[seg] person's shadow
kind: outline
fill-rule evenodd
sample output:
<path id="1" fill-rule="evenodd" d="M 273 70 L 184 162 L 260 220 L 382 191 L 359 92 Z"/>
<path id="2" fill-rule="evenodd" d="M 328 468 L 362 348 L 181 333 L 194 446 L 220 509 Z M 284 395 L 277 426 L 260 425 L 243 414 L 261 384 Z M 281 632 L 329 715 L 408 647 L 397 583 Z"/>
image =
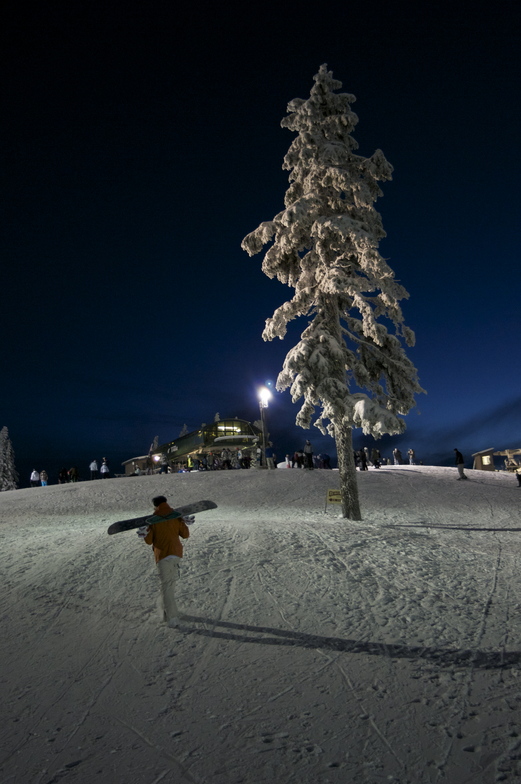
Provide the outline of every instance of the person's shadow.
<path id="1" fill-rule="evenodd" d="M 205 627 L 194 626 L 187 629 L 190 633 L 208 637 L 236 641 L 236 642 L 275 646 L 289 646 L 315 649 L 320 648 L 334 651 L 391 658 L 404 658 L 429 661 L 444 666 L 469 666 L 481 669 L 501 669 L 519 665 L 521 661 L 521 651 L 498 652 L 466 649 L 451 649 L 372 642 L 363 642 L 355 640 L 315 635 L 261 626 L 254 626 L 196 616 L 185 616 L 186 621 L 208 625 Z"/>
<path id="2" fill-rule="evenodd" d="M 447 530 L 457 530 L 475 532 L 495 532 L 499 533 L 506 532 L 521 532 L 521 527 L 507 528 L 503 527 L 499 528 L 495 527 L 475 527 L 459 525 L 436 524 L 432 524 L 428 522 L 412 522 L 410 523 L 401 523 L 387 524 L 382 527 L 394 529 L 401 528 L 417 528 Z"/>

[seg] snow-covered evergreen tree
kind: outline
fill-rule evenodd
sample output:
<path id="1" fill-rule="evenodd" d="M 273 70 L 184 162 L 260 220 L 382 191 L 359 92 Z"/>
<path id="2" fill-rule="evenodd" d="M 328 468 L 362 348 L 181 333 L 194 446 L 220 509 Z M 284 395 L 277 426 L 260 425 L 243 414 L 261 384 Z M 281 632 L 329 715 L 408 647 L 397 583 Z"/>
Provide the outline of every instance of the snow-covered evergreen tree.
<path id="1" fill-rule="evenodd" d="M 219 422 L 220 420 L 220 414 L 217 412 L 214 417 L 214 422 Z"/>
<path id="2" fill-rule="evenodd" d="M 15 468 L 15 459 L 13 447 L 9 436 L 7 427 L 3 427 L 0 431 L 0 491 L 4 491 L 17 489 L 19 477 Z"/>
<path id="3" fill-rule="evenodd" d="M 182 437 L 188 434 L 189 431 L 186 423 L 185 423 L 179 434 L 179 437 Z"/>
<path id="4" fill-rule="evenodd" d="M 290 387 L 293 401 L 305 399 L 295 421 L 304 428 L 309 428 L 317 406 L 321 409 L 315 425 L 335 438 L 340 471 L 344 518 L 361 519 L 352 444 L 352 427 L 361 427 L 364 433 L 375 437 L 402 432 L 406 427 L 402 417 L 415 405 L 414 394 L 421 392 L 416 369 L 406 355 L 401 341 L 414 346 L 414 333 L 404 325 L 399 301 L 409 296 L 377 249 L 385 234 L 379 214 L 372 205 L 382 193 L 377 182 L 391 179 L 392 168 L 379 149 L 369 159 L 354 154 L 359 145 L 350 134 L 359 120 L 350 106 L 356 98 L 351 94 L 334 92 L 343 86 L 323 64 L 315 78 L 309 98 L 290 101 L 282 126 L 298 133 L 284 160 L 283 168 L 290 171 L 290 185 L 285 198 L 285 209 L 246 237 L 241 245 L 251 256 L 261 251 L 265 244 L 274 241 L 263 258 L 262 271 L 295 289 L 295 295 L 267 319 L 263 339 L 284 338 L 288 322 L 299 316 L 312 316 L 297 345 L 289 352 L 277 380 L 278 391 Z M 386 324 L 394 326 L 394 334 L 389 334 Z"/>

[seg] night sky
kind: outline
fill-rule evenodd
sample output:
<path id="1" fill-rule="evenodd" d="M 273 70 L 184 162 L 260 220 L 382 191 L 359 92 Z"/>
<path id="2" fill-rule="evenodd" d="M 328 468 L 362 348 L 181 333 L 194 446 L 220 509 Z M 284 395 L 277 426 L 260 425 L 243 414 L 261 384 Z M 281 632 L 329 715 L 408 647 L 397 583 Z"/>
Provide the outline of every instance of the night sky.
<path id="1" fill-rule="evenodd" d="M 366 157 L 380 147 L 394 168 L 393 182 L 383 184 L 384 196 L 377 203 L 387 235 L 379 249 L 411 296 L 403 305 L 407 324 L 417 333 L 417 347 L 407 350 L 427 391 L 407 418 L 407 434 L 379 442 L 383 455 L 413 446 L 424 463 L 451 464 L 455 446 L 467 455 L 484 448 L 521 447 L 521 383 L 519 298 L 521 13 L 519 2 L 503 0 L 490 4 L 412 2 L 232 3 L 200 2 L 187 7 L 174 2 L 9 2 L 0 26 L 2 67 L 1 130 L 2 153 L 0 426 L 8 426 L 23 485 L 31 468 L 47 468 L 53 482 L 60 467 L 76 464 L 86 477 L 89 460 L 107 455 L 115 472 L 122 460 L 146 453 L 155 435 L 162 442 L 176 438 L 185 423 L 191 431 L 216 415 L 258 420 L 257 387 L 275 377 L 308 320 L 297 321 L 285 340 L 265 344 L 261 337 L 265 319 L 294 292 L 261 272 L 262 254 L 251 258 L 239 247 L 244 236 L 280 211 L 289 180 L 281 162 L 295 135 L 279 126 L 289 100 L 308 97 L 314 75 L 323 62 L 357 99 L 353 107 L 360 119 L 354 135 Z M 335 452 L 332 440 L 293 425 L 298 409 L 287 392 L 275 395 L 268 412 L 270 432 L 280 458 L 310 438 L 317 451 Z M 355 445 L 373 444 L 358 431 Z"/>

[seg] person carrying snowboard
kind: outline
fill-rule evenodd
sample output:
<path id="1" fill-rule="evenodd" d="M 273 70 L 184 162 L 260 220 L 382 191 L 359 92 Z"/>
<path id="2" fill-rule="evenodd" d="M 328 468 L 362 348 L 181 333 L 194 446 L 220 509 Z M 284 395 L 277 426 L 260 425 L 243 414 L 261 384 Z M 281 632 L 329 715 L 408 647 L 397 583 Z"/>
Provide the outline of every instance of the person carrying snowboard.
<path id="1" fill-rule="evenodd" d="M 180 538 L 187 539 L 190 534 L 187 524 L 193 522 L 193 518 L 184 518 L 179 516 L 168 503 L 164 496 L 159 496 L 152 499 L 154 506 L 154 514 L 149 520 L 149 524 L 138 529 L 138 535 L 143 539 L 145 543 L 152 546 L 161 584 L 162 606 L 162 617 L 169 627 L 178 627 L 180 623 L 180 616 L 175 597 L 175 587 L 179 577 L 179 570 L 180 560 L 183 556 L 183 547 Z"/>

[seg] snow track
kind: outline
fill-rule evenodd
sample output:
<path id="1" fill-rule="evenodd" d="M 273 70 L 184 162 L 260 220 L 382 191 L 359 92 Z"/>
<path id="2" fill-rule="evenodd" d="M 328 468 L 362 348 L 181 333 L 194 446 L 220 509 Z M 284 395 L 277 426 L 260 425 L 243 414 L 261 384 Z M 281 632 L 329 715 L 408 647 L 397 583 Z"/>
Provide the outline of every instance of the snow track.
<path id="1" fill-rule="evenodd" d="M 0 611 L 3 623 L 0 779 L 7 784 L 56 784 L 60 782 L 111 784 L 262 784 L 266 782 L 362 784 L 489 784 L 521 778 L 521 607 L 520 603 L 521 533 L 519 494 L 510 476 L 471 472 L 472 482 L 458 483 L 452 470 L 402 466 L 359 474 L 364 516 L 362 524 L 339 520 L 336 506 L 324 511 L 325 489 L 337 485 L 334 472 L 250 471 L 113 480 L 0 494 Z M 215 500 L 220 508 L 199 516 L 186 547 L 178 602 L 188 616 L 186 632 L 160 627 L 156 611 L 158 584 L 150 550 L 131 532 L 108 538 L 106 530 L 111 521 L 146 513 L 150 498 L 160 492 L 179 505 L 205 496 Z"/>

